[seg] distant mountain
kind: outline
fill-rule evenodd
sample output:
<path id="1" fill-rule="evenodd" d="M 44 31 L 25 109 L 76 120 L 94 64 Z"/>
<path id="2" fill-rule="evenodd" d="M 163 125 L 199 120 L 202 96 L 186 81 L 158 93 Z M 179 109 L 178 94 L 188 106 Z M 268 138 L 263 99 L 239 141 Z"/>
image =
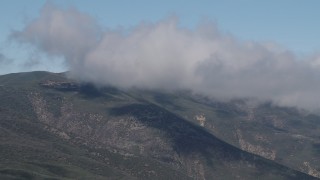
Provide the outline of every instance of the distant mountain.
<path id="1" fill-rule="evenodd" d="M 253 105 L 241 100 L 224 103 L 186 92 L 177 92 L 171 93 L 133 89 L 129 90 L 120 90 L 113 87 L 98 88 L 88 83 L 81 83 L 68 79 L 65 75 L 46 72 L 32 72 L 3 75 L 0 78 L 0 179 L 189 179 L 298 179 L 318 179 L 320 165 L 319 156 L 320 142 L 319 135 L 320 117 L 290 108 L 275 107 L 269 104 Z"/>

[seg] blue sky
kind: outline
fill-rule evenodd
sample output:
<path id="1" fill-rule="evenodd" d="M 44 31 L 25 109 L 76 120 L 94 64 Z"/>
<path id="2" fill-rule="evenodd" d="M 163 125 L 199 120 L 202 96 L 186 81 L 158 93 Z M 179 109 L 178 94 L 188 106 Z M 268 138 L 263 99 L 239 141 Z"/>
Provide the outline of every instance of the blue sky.
<path id="1" fill-rule="evenodd" d="M 313 53 L 320 51 L 320 42 L 318 36 L 320 29 L 319 16 L 320 18 L 320 1 L 316 0 L 242 0 L 166 0 L 159 1 L 143 0 L 130 1 L 128 0 L 96 0 L 92 1 L 86 0 L 52 0 L 54 4 L 64 7 L 74 7 L 85 13 L 89 14 L 93 17 L 100 23 L 102 27 L 108 28 L 123 27 L 127 28 L 133 26 L 142 21 L 155 22 L 168 16 L 175 15 L 179 17 L 181 26 L 192 28 L 197 24 L 205 19 L 216 23 L 221 31 L 229 33 L 242 40 L 249 40 L 267 42 L 275 42 L 299 54 Z M 21 30 L 26 23 L 39 15 L 39 11 L 46 1 L 42 0 L 23 1 L 19 0 L 3 0 L 0 9 L 0 52 L 9 58 L 18 61 L 22 61 L 33 51 L 28 47 L 19 45 L 12 42 L 8 41 L 8 36 L 12 30 Z M 5 71 L 0 68 L 0 73 L 19 70 L 13 66 Z"/>

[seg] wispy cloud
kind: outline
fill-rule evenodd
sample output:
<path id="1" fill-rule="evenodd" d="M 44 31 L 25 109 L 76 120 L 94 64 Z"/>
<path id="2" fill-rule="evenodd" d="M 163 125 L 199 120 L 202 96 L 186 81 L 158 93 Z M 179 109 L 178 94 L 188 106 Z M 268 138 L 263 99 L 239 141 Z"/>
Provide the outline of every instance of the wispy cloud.
<path id="1" fill-rule="evenodd" d="M 40 16 L 28 24 L 20 31 L 13 32 L 11 36 L 18 41 L 31 44 L 49 55 L 64 57 L 73 77 L 85 81 L 90 81 L 102 85 L 112 85 L 124 88 L 136 87 L 141 88 L 177 90 L 175 89 L 187 89 L 219 99 L 244 98 L 256 98 L 260 100 L 271 100 L 280 105 L 298 106 L 303 108 L 316 109 L 320 108 L 320 82 L 320 57 L 315 55 L 304 59 L 297 58 L 294 53 L 277 47 L 277 45 L 246 41 L 241 41 L 229 34 L 221 32 L 215 24 L 208 22 L 202 24 L 193 30 L 180 27 L 178 17 L 170 17 L 156 23 L 141 23 L 129 30 L 103 30 L 92 17 L 73 8 L 67 9 L 60 8 L 48 2 L 41 11 Z"/>

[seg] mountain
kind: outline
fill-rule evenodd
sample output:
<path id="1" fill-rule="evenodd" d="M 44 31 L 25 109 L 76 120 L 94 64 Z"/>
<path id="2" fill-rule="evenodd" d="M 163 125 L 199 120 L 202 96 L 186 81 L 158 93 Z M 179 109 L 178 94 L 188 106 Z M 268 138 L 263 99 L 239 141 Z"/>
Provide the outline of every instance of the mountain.
<path id="1" fill-rule="evenodd" d="M 293 108 L 282 108 L 267 104 L 253 105 L 243 100 L 237 100 L 223 103 L 184 91 L 174 92 L 152 91 L 135 89 L 123 90 L 112 87 L 96 87 L 89 83 L 81 83 L 67 78 L 64 73 L 30 72 L 4 75 L 0 76 L 0 179 L 247 179 L 318 179 L 319 158 L 319 117 Z"/>

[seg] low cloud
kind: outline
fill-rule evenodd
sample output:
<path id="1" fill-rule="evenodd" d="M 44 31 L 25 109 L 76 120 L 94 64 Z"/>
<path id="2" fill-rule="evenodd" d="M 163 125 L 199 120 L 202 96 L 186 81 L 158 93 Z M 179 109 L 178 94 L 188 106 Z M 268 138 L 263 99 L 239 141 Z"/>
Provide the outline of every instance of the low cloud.
<path id="1" fill-rule="evenodd" d="M 320 56 L 315 55 L 302 59 L 297 58 L 293 52 L 278 47 L 274 44 L 269 44 L 247 41 L 241 41 L 229 34 L 221 32 L 215 24 L 209 22 L 203 23 L 194 29 L 190 30 L 179 26 L 179 21 L 177 17 L 170 17 L 156 23 L 141 23 L 130 29 L 116 30 L 101 28 L 92 17 L 73 8 L 65 9 L 57 7 L 53 4 L 47 3 L 41 10 L 40 16 L 25 26 L 22 30 L 13 32 L 11 37 L 19 42 L 31 44 L 48 55 L 53 56 L 62 56 L 69 68 L 72 77 L 80 80 L 93 82 L 100 85 L 112 85 L 123 88 L 135 87 L 140 88 L 173 90 L 182 89 L 188 89 L 194 92 L 220 99 L 245 98 L 254 98 L 264 101 L 272 101 L 278 105 L 293 106 L 311 109 L 320 109 L 320 104 Z"/>

